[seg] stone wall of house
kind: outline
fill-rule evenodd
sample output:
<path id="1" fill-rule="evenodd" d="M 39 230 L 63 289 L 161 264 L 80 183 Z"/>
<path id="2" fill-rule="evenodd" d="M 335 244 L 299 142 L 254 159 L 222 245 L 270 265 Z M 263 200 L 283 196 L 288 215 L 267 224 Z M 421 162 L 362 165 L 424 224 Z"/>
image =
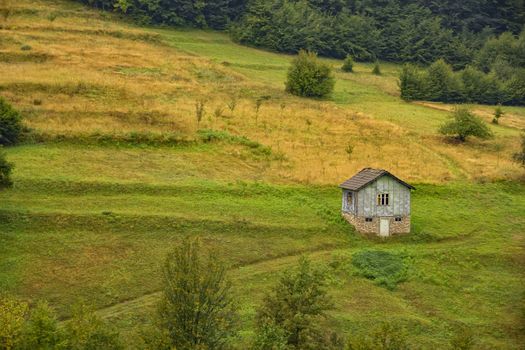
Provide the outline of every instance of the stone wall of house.
<path id="1" fill-rule="evenodd" d="M 346 221 L 353 225 L 358 232 L 369 235 L 379 235 L 380 229 L 380 217 L 372 217 L 372 221 L 367 222 L 365 217 L 356 216 L 351 213 L 347 212 L 341 212 Z M 401 221 L 395 221 L 395 217 L 388 217 L 390 224 L 390 235 L 393 235 L 410 233 L 411 222 L 410 221 L 410 216 L 403 216 Z"/>
<path id="2" fill-rule="evenodd" d="M 411 217 L 409 216 L 402 216 L 400 221 L 395 221 L 395 217 L 391 217 L 390 220 L 390 234 L 405 234 L 410 233 L 411 227 Z"/>

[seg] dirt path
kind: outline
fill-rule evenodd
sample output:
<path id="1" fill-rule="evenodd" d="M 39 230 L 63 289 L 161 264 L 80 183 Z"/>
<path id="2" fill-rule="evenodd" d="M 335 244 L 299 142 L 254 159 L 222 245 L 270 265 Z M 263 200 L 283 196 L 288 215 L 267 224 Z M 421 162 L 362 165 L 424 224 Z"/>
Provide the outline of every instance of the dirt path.
<path id="1" fill-rule="evenodd" d="M 273 272 L 277 272 L 288 266 L 295 264 L 300 256 L 307 253 L 311 259 L 316 260 L 329 257 L 332 253 L 338 249 L 334 247 L 321 247 L 317 249 L 308 250 L 295 254 L 251 262 L 231 269 L 237 273 L 232 274 L 233 283 L 240 283 L 251 276 L 262 273 L 267 274 Z M 136 310 L 154 306 L 161 296 L 161 291 L 157 290 L 131 299 L 125 300 L 115 304 L 101 308 L 96 310 L 96 313 L 104 319 L 108 319 L 117 318 L 123 314 L 133 313 Z M 64 322 L 68 321 L 65 318 Z"/>

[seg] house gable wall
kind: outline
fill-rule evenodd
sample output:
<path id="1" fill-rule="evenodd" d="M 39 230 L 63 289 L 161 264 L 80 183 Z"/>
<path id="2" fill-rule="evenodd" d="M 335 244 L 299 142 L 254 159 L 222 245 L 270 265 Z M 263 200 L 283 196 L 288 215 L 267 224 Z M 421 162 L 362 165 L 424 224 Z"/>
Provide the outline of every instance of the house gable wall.
<path id="1" fill-rule="evenodd" d="M 354 196 L 356 204 L 356 209 L 355 214 L 360 217 L 373 217 L 396 216 L 402 216 L 400 217 L 410 216 L 410 206 L 411 196 L 410 189 L 405 186 L 390 176 L 382 176 L 364 187 L 360 190 Z M 389 206 L 377 206 L 377 195 L 382 193 L 389 193 Z"/>

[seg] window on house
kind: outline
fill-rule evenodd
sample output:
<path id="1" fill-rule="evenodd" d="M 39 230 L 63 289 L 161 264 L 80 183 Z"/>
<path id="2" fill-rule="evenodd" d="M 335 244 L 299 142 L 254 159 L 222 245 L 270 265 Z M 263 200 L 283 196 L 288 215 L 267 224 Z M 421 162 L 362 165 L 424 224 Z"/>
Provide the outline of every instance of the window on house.
<path id="1" fill-rule="evenodd" d="M 395 221 L 398 222 L 402 221 L 402 218 L 400 217 L 395 217 Z"/>
<path id="2" fill-rule="evenodd" d="M 352 201 L 353 197 L 351 192 L 347 192 L 347 205 L 349 208 L 352 204 Z"/>
<path id="3" fill-rule="evenodd" d="M 380 206 L 388 206 L 389 204 L 389 194 L 387 193 L 377 194 L 377 205 Z"/>
<path id="4" fill-rule="evenodd" d="M 364 221 L 368 222 L 372 222 L 374 220 L 372 218 L 368 217 L 364 219 L 366 220 Z"/>

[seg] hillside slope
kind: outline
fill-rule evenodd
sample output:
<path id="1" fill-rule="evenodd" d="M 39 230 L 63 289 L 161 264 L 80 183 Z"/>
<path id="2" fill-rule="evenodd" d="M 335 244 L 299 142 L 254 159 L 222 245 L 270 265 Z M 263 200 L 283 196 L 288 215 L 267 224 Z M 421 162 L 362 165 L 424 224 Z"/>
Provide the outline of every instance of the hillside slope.
<path id="1" fill-rule="evenodd" d="M 525 125 L 525 108 L 508 108 L 500 126 L 490 126 L 497 138 L 489 141 L 471 141 L 463 145 L 448 144 L 435 131 L 448 118 L 450 105 L 408 104 L 399 99 L 396 84 L 398 65 L 383 65 L 383 76 L 370 75 L 371 66 L 358 64 L 354 75 L 337 71 L 336 91 L 330 101 L 299 99 L 283 93 L 284 78 L 291 57 L 234 45 L 223 33 L 138 27 L 66 0 L 11 2 L 12 12 L 0 25 L 0 94 L 23 112 L 25 124 L 34 131 L 25 144 L 6 149 L 8 158 L 15 163 L 14 188 L 0 193 L 0 289 L 30 300 L 48 299 L 65 320 L 71 304 L 81 297 L 96 305 L 100 314 L 118 324 L 130 348 L 139 343 L 139 330 L 147 321 L 159 296 L 159 266 L 167 251 L 185 235 L 198 236 L 231 264 L 243 323 L 237 345 L 245 348 L 252 338 L 254 314 L 263 294 L 282 270 L 293 267 L 300 255 L 307 254 L 330 275 L 330 291 L 337 303 L 326 323 L 344 335 L 364 333 L 385 318 L 408 328 L 412 345 L 445 348 L 454 330 L 463 324 L 475 330 L 479 348 L 519 349 L 524 342 L 525 186 L 519 182 L 522 172 L 510 157 L 518 147 L 520 129 Z M 339 218 L 340 196 L 337 184 L 365 166 L 386 168 L 417 186 L 413 199 L 413 235 L 382 242 L 363 239 Z M 351 263 L 352 254 L 368 249 L 384 250 L 404 256 L 409 267 L 407 280 L 392 291 L 360 276 Z M 478 114 L 489 121 L 492 108 L 473 105 Z M 198 122 L 195 105 L 202 103 L 206 114 Z M 337 68 L 342 62 L 327 60 Z"/>

